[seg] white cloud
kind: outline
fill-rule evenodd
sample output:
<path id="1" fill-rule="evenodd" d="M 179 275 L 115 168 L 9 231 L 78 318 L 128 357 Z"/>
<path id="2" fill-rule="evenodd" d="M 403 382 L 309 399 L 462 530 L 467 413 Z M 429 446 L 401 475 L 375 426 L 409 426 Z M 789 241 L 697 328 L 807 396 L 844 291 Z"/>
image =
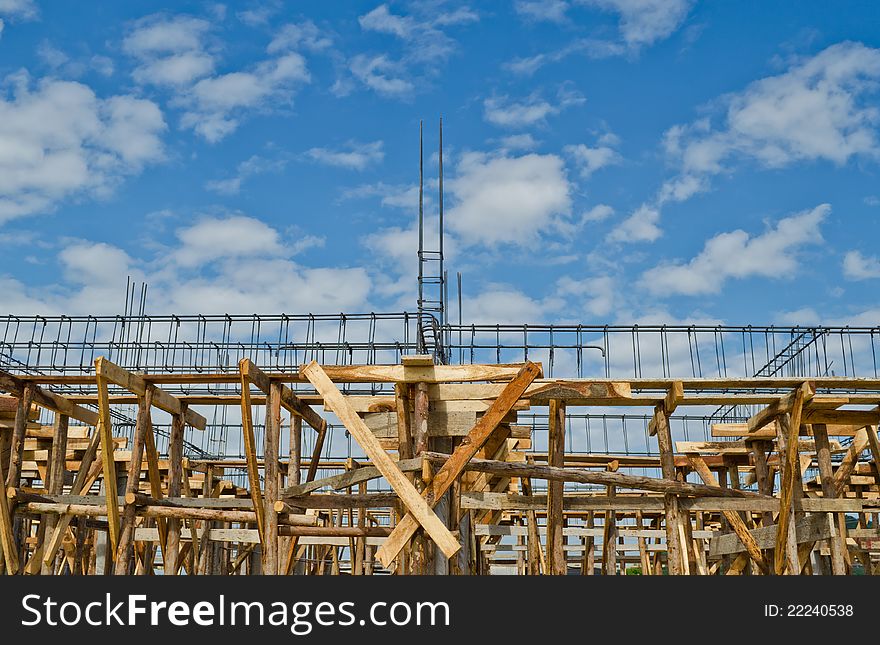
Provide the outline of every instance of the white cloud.
<path id="1" fill-rule="evenodd" d="M 662 232 L 657 225 L 659 221 L 660 213 L 656 208 L 643 204 L 609 233 L 606 239 L 610 242 L 653 242 L 661 236 Z"/>
<path id="2" fill-rule="evenodd" d="M 26 20 L 36 19 L 40 13 L 34 0 L 0 0 L 0 15 L 4 15 L 11 18 Z"/>
<path id="3" fill-rule="evenodd" d="M 350 70 L 354 77 L 366 86 L 380 94 L 392 96 L 403 96 L 412 93 L 415 88 L 414 84 L 403 77 L 405 69 L 399 64 L 394 62 L 384 55 L 371 56 L 360 54 L 353 57 L 350 63 Z"/>
<path id="4" fill-rule="evenodd" d="M 665 146 L 668 153 L 679 161 L 683 175 L 700 176 L 715 174 L 725 169 L 725 165 L 738 157 L 756 161 L 770 168 L 783 167 L 799 161 L 825 160 L 840 166 L 856 156 L 876 158 L 880 152 L 876 130 L 880 115 L 875 103 L 866 98 L 877 91 L 880 74 L 880 49 L 873 49 L 858 43 L 844 42 L 829 47 L 811 58 L 797 62 L 785 73 L 753 82 L 744 91 L 724 97 L 725 113 L 722 126 L 715 129 L 707 117 L 688 125 L 672 127 L 665 135 Z"/>
<path id="5" fill-rule="evenodd" d="M 207 42 L 212 26 L 207 20 L 189 16 L 157 14 L 136 21 L 123 41 L 123 49 L 139 62 L 132 75 L 136 83 L 167 88 L 174 91 L 170 104 L 183 110 L 181 126 L 192 129 L 210 142 L 217 142 L 236 130 L 245 114 L 254 111 L 264 111 L 291 103 L 296 89 L 311 80 L 304 56 L 290 48 L 317 46 L 317 34 L 308 27 L 311 23 L 300 25 L 299 35 L 294 34 L 295 25 L 285 25 L 269 46 L 271 58 L 256 63 L 246 69 L 216 74 L 217 58 Z"/>
<path id="6" fill-rule="evenodd" d="M 582 312 L 589 316 L 606 319 L 613 312 L 618 291 L 613 278 L 606 276 L 596 276 L 581 280 L 576 280 L 568 276 L 564 276 L 557 281 L 557 295 L 565 299 L 567 303 L 566 310 L 572 314 Z"/>
<path id="7" fill-rule="evenodd" d="M 414 91 L 417 79 L 416 75 L 432 76 L 436 74 L 436 65 L 450 57 L 456 51 L 457 43 L 445 32 L 444 28 L 468 24 L 479 20 L 477 13 L 464 5 L 454 10 L 437 12 L 434 3 L 413 4 L 411 15 L 393 14 L 387 4 L 381 4 L 358 18 L 359 24 L 364 31 L 388 35 L 398 39 L 402 47 L 402 52 L 396 60 L 388 54 L 358 54 L 349 61 L 349 70 L 354 78 L 370 89 L 386 96 L 403 97 Z M 345 94 L 349 89 L 349 83 L 340 78 L 335 87 L 336 94 Z"/>
<path id="8" fill-rule="evenodd" d="M 517 57 L 505 63 L 502 67 L 515 74 L 525 76 L 531 76 L 543 67 L 551 63 L 559 62 L 575 54 L 580 54 L 592 59 L 603 59 L 626 54 L 628 50 L 626 46 L 613 41 L 593 38 L 580 38 L 555 51 L 541 53 L 526 57 Z"/>
<path id="9" fill-rule="evenodd" d="M 574 0 L 575 4 L 618 14 L 620 19 L 620 39 L 610 39 L 590 37 L 576 39 L 557 50 L 512 59 L 503 66 L 514 74 L 530 76 L 547 64 L 559 62 L 575 54 L 583 55 L 591 59 L 597 59 L 636 54 L 644 47 L 666 38 L 676 31 L 685 20 L 692 4 L 692 0 Z M 593 18 L 570 18 L 567 14 L 571 9 L 572 4 L 563 0 L 518 0 L 515 6 L 517 13 L 527 20 L 551 22 L 561 24 L 589 24 Z"/>
<path id="10" fill-rule="evenodd" d="M 564 23 L 567 19 L 566 13 L 569 5 L 565 0 L 516 0 L 514 7 L 517 14 L 530 21 L 541 22 L 541 21 L 557 23 Z"/>
<path id="11" fill-rule="evenodd" d="M 514 151 L 527 150 L 532 150 L 538 147 L 539 143 L 530 133 L 523 133 L 519 134 L 511 135 L 501 138 L 500 141 L 501 147 L 506 150 Z"/>
<path id="12" fill-rule="evenodd" d="M 609 146 L 600 145 L 592 148 L 584 144 L 579 144 L 575 145 L 569 145 L 564 147 L 564 152 L 571 157 L 579 167 L 581 176 L 588 179 L 593 173 L 607 166 L 616 164 L 620 162 L 620 157 L 619 153 Z"/>
<path id="13" fill-rule="evenodd" d="M 557 219 L 569 217 L 571 209 L 570 187 L 566 176 L 562 159 L 555 155 L 528 154 L 520 157 L 494 156 L 472 152 L 462 155 L 455 176 L 447 182 L 454 204 L 447 212 L 448 226 L 467 244 L 482 244 L 493 246 L 502 243 L 524 244 L 535 240 L 541 232 L 553 228 Z"/>
<path id="14" fill-rule="evenodd" d="M 814 208 L 782 219 L 773 227 L 758 236 L 752 236 L 742 230 L 718 234 L 706 242 L 702 251 L 687 263 L 664 263 L 646 271 L 642 276 L 640 284 L 653 294 L 674 295 L 697 295 L 718 293 L 729 278 L 741 279 L 755 276 L 779 279 L 793 276 L 799 267 L 798 253 L 804 245 L 822 242 L 819 226 L 831 209 L 830 205 L 822 204 Z"/>
<path id="15" fill-rule="evenodd" d="M 126 176 L 140 172 L 144 165 L 163 159 L 163 146 L 160 138 L 166 127 L 160 109 L 151 101 L 123 95 L 101 99 L 85 84 L 43 78 L 33 88 L 30 77 L 22 73 L 6 80 L 12 91 L 8 99 L 0 96 L 0 221 L 34 213 L 50 211 L 63 199 L 80 195 L 105 196 Z"/>
<path id="16" fill-rule="evenodd" d="M 494 96 L 485 99 L 483 103 L 485 120 L 499 127 L 514 128 L 522 128 L 545 123 L 547 117 L 555 115 L 570 107 L 583 104 L 586 100 L 582 95 L 563 86 L 559 91 L 556 104 L 551 103 L 536 93 L 520 101 L 512 100 L 507 96 Z"/>
<path id="17" fill-rule="evenodd" d="M 321 164 L 357 170 L 363 170 L 373 164 L 380 163 L 384 158 L 383 144 L 381 140 L 367 143 L 361 143 L 353 141 L 348 141 L 342 149 L 335 149 L 316 147 L 309 149 L 306 154 L 313 160 Z"/>
<path id="18" fill-rule="evenodd" d="M 270 160 L 254 155 L 237 165 L 235 174 L 229 178 L 208 181 L 205 185 L 206 189 L 221 194 L 229 195 L 238 194 L 244 181 L 250 177 L 268 172 L 276 172 L 282 169 L 287 163 L 283 160 Z"/>
<path id="19" fill-rule="evenodd" d="M 255 218 L 239 215 L 226 218 L 206 218 L 187 228 L 181 229 L 176 233 L 181 245 L 175 255 L 175 262 L 180 266 L 189 267 L 204 264 L 207 260 L 245 257 L 262 254 L 268 257 L 279 256 L 284 251 L 279 234 L 275 229 Z"/>
<path id="20" fill-rule="evenodd" d="M 332 46 L 333 42 L 331 37 L 323 33 L 310 19 L 299 23 L 290 23 L 282 26 L 268 46 L 267 53 L 274 54 L 284 51 L 304 49 L 311 51 L 322 51 Z"/>
<path id="21" fill-rule="evenodd" d="M 176 16 L 157 14 L 145 17 L 133 23 L 122 44 L 123 50 L 139 62 L 133 73 L 133 79 L 140 84 L 179 86 L 188 84 L 213 72 L 215 57 L 205 49 L 205 39 L 212 26 L 207 20 L 182 15 Z"/>
<path id="22" fill-rule="evenodd" d="M 509 285 L 499 284 L 491 284 L 475 296 L 463 298 L 462 311 L 463 324 L 521 324 L 525 321 L 534 322 L 542 322 L 550 310 L 555 310 L 561 305 L 560 301 L 553 296 L 540 300 L 535 299 Z"/>
<path id="23" fill-rule="evenodd" d="M 633 48 L 649 45 L 670 35 L 685 21 L 693 0 L 577 0 L 582 4 L 594 6 L 600 9 L 617 13 L 620 17 L 620 29 L 623 39 L 627 45 Z"/>
<path id="24" fill-rule="evenodd" d="M 412 211 L 418 207 L 418 185 L 392 185 L 381 182 L 373 184 L 366 184 L 342 191 L 341 200 L 354 199 L 361 199 L 369 197 L 379 197 L 381 205 Z M 430 194 L 425 194 L 422 199 L 426 209 L 430 207 L 433 202 Z"/>
<path id="25" fill-rule="evenodd" d="M 304 57 L 294 51 L 280 57 L 258 63 L 249 71 L 232 72 L 200 80 L 189 91 L 178 99 L 177 103 L 185 108 L 181 122 L 184 127 L 190 127 L 210 142 L 218 141 L 237 129 L 243 114 L 246 110 L 265 109 L 271 105 L 290 104 L 296 87 L 311 80 Z"/>
<path id="26" fill-rule="evenodd" d="M 4 312 L 21 314 L 117 314 L 123 306 L 126 275 L 150 284 L 148 310 L 166 313 L 191 314 L 196 313 L 213 314 L 251 312 L 328 313 L 370 309 L 369 300 L 373 282 L 364 268 L 343 266 L 311 267 L 299 264 L 291 258 L 307 248 L 322 245 L 322 238 L 299 234 L 293 240 L 256 218 L 238 215 L 229 217 L 207 218 L 177 231 L 176 243 L 149 256 L 134 257 L 110 244 L 86 240 L 69 240 L 57 257 L 62 282 L 53 286 L 26 286 L 12 278 L 0 276 L 0 288 L 4 288 Z"/>
<path id="27" fill-rule="evenodd" d="M 597 222 L 602 221 L 614 214 L 614 209 L 606 204 L 598 204 L 583 214 L 582 219 L 583 222 Z"/>
<path id="28" fill-rule="evenodd" d="M 843 264 L 844 274 L 849 280 L 860 280 L 880 278 L 880 259 L 876 256 L 866 256 L 857 250 L 846 253 Z"/>

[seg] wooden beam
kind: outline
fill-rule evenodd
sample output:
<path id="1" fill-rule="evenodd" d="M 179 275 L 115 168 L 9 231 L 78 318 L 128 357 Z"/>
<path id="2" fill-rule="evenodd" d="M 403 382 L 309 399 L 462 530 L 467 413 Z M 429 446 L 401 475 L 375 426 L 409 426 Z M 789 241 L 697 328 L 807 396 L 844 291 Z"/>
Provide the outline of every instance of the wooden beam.
<path id="1" fill-rule="evenodd" d="M 381 446 L 376 438 L 353 409 L 348 404 L 345 398 L 315 360 L 300 369 L 330 406 L 334 412 L 359 443 L 373 463 L 380 471 L 419 523 L 421 524 L 447 557 L 451 557 L 460 549 L 460 545 L 422 497 Z"/>
<path id="2" fill-rule="evenodd" d="M 346 366 L 324 365 L 322 369 L 331 381 L 352 383 L 363 382 L 443 383 L 448 382 L 452 383 L 482 381 L 508 381 L 515 377 L 523 364 L 499 365 L 443 365 L 425 366 L 379 365 Z M 308 376 L 300 369 L 300 375 Z"/>
<path id="3" fill-rule="evenodd" d="M 300 399 L 288 386 L 278 382 L 281 387 L 280 401 L 282 406 L 291 413 L 301 417 L 314 429 L 320 432 L 326 425 L 326 421 L 309 405 Z M 240 374 L 247 376 L 251 383 L 268 396 L 273 382 L 267 375 L 248 358 L 244 358 L 239 363 Z"/>
<path id="4" fill-rule="evenodd" d="M 114 364 L 102 356 L 95 360 L 96 374 L 102 377 L 106 380 L 140 396 L 144 396 L 147 390 L 148 382 L 141 376 L 128 371 Z M 198 430 L 204 430 L 207 422 L 204 416 L 188 408 L 176 398 L 158 387 L 154 387 L 153 400 L 153 405 L 173 415 L 184 413 L 186 424 Z"/>
<path id="5" fill-rule="evenodd" d="M 799 400 L 801 405 L 811 400 L 815 394 L 816 388 L 815 384 L 811 382 L 804 382 L 790 393 L 764 408 L 750 418 L 747 423 L 748 432 L 753 433 L 759 430 L 783 414 L 789 413 L 793 410 L 795 403 Z M 800 418 L 800 411 L 798 415 Z"/>
<path id="6" fill-rule="evenodd" d="M 671 416 L 684 398 L 684 391 L 682 381 L 674 381 L 670 386 L 669 390 L 662 404 L 667 418 Z M 649 436 L 654 436 L 657 431 L 656 417 L 652 417 L 648 427 Z"/>
<path id="7" fill-rule="evenodd" d="M 483 446 L 529 385 L 540 373 L 541 369 L 539 364 L 527 362 L 495 400 L 490 408 L 478 421 L 467 437 L 465 437 L 434 476 L 430 484 L 424 491 L 425 498 L 432 506 L 436 504 L 464 470 L 466 465 Z M 401 520 L 384 545 L 375 554 L 387 568 L 417 529 L 417 524 L 408 512 Z"/>
<path id="8" fill-rule="evenodd" d="M 280 492 L 280 498 L 303 496 L 321 488 L 328 487 L 337 490 L 382 477 L 382 473 L 375 466 L 363 466 L 340 474 L 288 487 Z M 423 461 L 420 457 L 395 462 L 403 473 L 421 471 Z"/>
<path id="9" fill-rule="evenodd" d="M 33 402 L 40 406 L 92 426 L 98 425 L 98 414 L 72 402 L 66 398 L 53 392 L 43 389 L 34 383 L 33 390 Z M 0 370 L 0 389 L 14 394 L 19 398 L 22 394 L 27 381 Z"/>

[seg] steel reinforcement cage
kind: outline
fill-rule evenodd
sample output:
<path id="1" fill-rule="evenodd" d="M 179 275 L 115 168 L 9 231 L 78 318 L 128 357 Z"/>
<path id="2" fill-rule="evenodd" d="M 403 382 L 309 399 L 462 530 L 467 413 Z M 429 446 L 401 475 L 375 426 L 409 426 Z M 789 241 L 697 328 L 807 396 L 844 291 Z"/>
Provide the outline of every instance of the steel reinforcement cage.
<path id="1" fill-rule="evenodd" d="M 71 375 L 94 373 L 94 360 L 101 355 L 129 370 L 147 373 L 193 373 L 236 372 L 239 359 L 248 358 L 268 371 L 295 373 L 300 365 L 311 360 L 334 365 L 399 363 L 402 356 L 417 353 L 426 333 L 434 339 L 434 351 L 438 362 L 457 364 L 542 361 L 545 377 L 638 379 L 647 378 L 817 377 L 821 376 L 878 377 L 880 327 L 647 325 L 444 324 L 410 312 L 307 315 L 243 315 L 7 316 L 0 319 L 0 368 L 16 374 Z M 657 454 L 647 435 L 648 418 L 641 411 L 619 408 L 602 413 L 570 411 L 567 417 L 567 443 L 573 451 L 622 454 Z M 208 412 L 209 424 L 205 433 L 187 433 L 186 454 L 201 458 L 240 457 L 238 412 L 218 405 Z M 748 405 L 690 411 L 695 414 L 673 417 L 673 436 L 686 440 L 708 440 L 712 422 L 744 420 L 754 411 Z M 331 426 L 323 457 L 331 461 L 360 455 L 343 426 Z M 236 394 L 238 384 L 180 385 L 167 386 L 176 394 Z M 546 444 L 547 414 L 520 413 L 519 423 L 533 425 L 536 451 Z M 134 410 L 114 409 L 116 433 L 129 435 L 134 424 Z M 384 386 L 351 384 L 347 393 L 382 393 Z M 90 394 L 89 386 L 67 385 L 56 388 L 66 394 Z M 159 449 L 164 450 L 168 426 L 156 418 Z M 256 417 L 257 445 L 261 445 L 262 419 Z"/>

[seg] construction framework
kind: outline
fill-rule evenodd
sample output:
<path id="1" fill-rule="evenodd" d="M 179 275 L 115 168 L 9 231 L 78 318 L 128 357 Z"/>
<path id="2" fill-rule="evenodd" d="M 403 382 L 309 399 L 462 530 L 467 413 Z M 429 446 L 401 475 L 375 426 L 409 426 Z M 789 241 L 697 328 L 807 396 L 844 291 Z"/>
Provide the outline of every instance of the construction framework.
<path id="1" fill-rule="evenodd" d="M 548 378 L 542 362 L 446 364 L 406 343 L 380 351 L 400 352 L 394 362 L 351 365 L 309 360 L 279 369 L 278 352 L 294 344 L 290 338 L 253 349 L 277 360 L 267 364 L 242 355 L 235 364 L 172 364 L 132 370 L 135 347 L 142 361 L 159 350 L 142 340 L 86 363 L 54 360 L 49 368 L 6 337 L 0 386 L 0 472 L 7 488 L 0 509 L 3 567 L 7 574 L 471 574 L 815 574 L 880 573 L 880 444 L 880 378 L 828 375 L 828 362 L 809 358 L 834 331 L 801 331 L 766 362 L 780 369 L 754 376 Z M 608 418 L 639 425 L 647 444 L 637 450 L 608 439 Z M 597 450 L 578 442 L 571 421 L 604 418 L 605 445 Z M 204 449 L 198 438 L 220 416 L 228 433 L 219 455 Z M 849 365 L 864 370 L 866 339 L 851 329 Z M 690 441 L 674 424 L 688 418 L 702 419 L 705 435 Z M 348 440 L 345 458 L 327 455 L 328 440 L 341 432 Z M 45 342 L 25 348 L 34 356 L 60 348 Z M 613 342 L 594 350 L 607 365 Z M 106 343 L 95 322 L 92 347 Z M 459 329 L 444 329 L 443 338 L 454 338 Z M 584 339 L 577 349 L 592 353 Z M 802 373 L 815 366 L 820 375 Z"/>

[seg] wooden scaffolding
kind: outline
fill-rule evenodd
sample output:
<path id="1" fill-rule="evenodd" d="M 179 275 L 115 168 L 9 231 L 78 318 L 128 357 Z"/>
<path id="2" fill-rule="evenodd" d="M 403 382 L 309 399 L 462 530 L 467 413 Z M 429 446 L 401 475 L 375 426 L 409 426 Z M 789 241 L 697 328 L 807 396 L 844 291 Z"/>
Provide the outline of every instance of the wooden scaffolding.
<path id="1" fill-rule="evenodd" d="M 416 355 L 394 365 L 323 366 L 313 361 L 293 373 L 273 373 L 244 358 L 235 373 L 134 373 L 98 357 L 92 374 L 22 375 L 0 372 L 0 475 L 7 487 L 0 497 L 1 569 L 10 575 L 241 574 L 600 574 L 683 575 L 880 574 L 880 444 L 880 380 L 855 378 L 611 379 L 544 379 L 540 363 L 437 366 L 430 356 Z M 566 441 L 566 413 L 574 408 L 649 409 L 648 434 L 656 444 L 655 455 L 574 452 Z M 186 458 L 184 436 L 206 429 L 205 409 L 240 405 L 243 460 Z M 713 441 L 673 441 L 669 417 L 688 406 L 760 406 L 745 422 L 712 424 Z M 331 463 L 321 458 L 330 413 L 340 420 L 365 457 Z M 549 413 L 547 449 L 535 450 L 532 426 L 517 424 L 517 414 L 538 407 Z M 114 406 L 138 406 L 132 438 L 114 435 Z M 157 409 L 172 419 L 167 454 L 159 453 L 151 414 Z M 239 395 L 181 394 L 180 385 L 240 384 Z M 393 384 L 393 394 L 343 393 L 345 384 Z M 261 450 L 254 429 L 254 409 L 261 406 L 266 421 Z M 60 394 L 69 385 L 88 386 L 92 394 Z M 227 473 L 244 468 L 247 480 L 234 483 Z M 303 455 L 304 434 L 313 432 L 313 450 Z M 290 449 L 281 455 L 283 431 Z M 327 468 L 339 474 L 317 478 Z"/>

